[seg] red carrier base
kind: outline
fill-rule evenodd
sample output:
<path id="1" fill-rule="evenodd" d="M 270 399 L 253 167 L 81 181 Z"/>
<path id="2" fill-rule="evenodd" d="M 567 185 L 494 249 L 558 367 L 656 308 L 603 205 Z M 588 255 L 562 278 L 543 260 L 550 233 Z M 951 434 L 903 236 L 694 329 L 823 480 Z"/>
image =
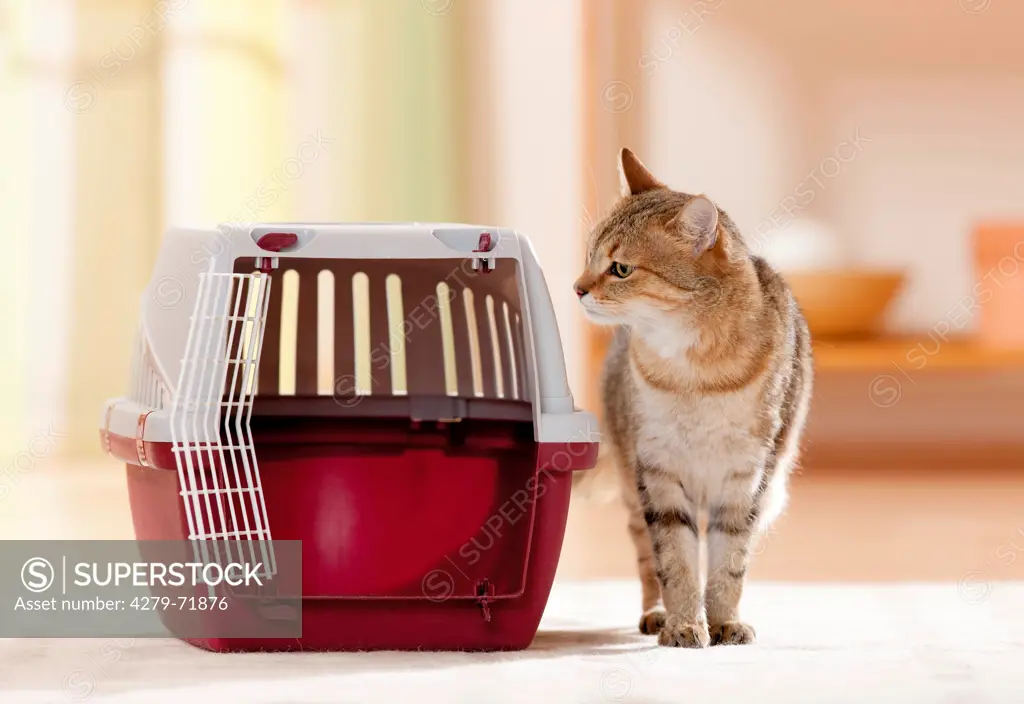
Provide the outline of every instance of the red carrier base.
<path id="1" fill-rule="evenodd" d="M 457 423 L 412 422 L 398 418 L 387 419 L 252 417 L 252 427 L 267 513 L 274 540 L 302 540 L 303 628 L 299 639 L 190 639 L 193 644 L 213 651 L 298 650 L 509 650 L 526 648 L 535 636 L 554 578 L 566 524 L 572 470 L 594 467 L 597 443 L 535 443 L 526 403 L 506 420 L 464 419 Z M 114 435 L 106 436 L 112 454 L 126 461 L 129 495 L 138 540 L 188 539 L 188 531 L 171 443 L 145 443 Z"/>

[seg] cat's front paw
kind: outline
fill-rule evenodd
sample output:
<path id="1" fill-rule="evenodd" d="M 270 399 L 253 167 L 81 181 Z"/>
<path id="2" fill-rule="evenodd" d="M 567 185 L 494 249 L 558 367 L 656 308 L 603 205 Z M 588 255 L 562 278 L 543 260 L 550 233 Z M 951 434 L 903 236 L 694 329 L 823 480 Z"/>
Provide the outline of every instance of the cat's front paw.
<path id="1" fill-rule="evenodd" d="M 658 635 L 658 643 L 663 646 L 670 647 L 693 648 L 703 648 L 709 645 L 709 634 L 706 624 L 700 623 L 685 623 L 674 618 L 668 618 L 662 627 Z"/>
<path id="2" fill-rule="evenodd" d="M 642 634 L 647 635 L 656 635 L 661 631 L 666 621 L 666 612 L 660 608 L 654 608 L 642 615 L 639 624 L 639 629 Z"/>
<path id="3" fill-rule="evenodd" d="M 755 642 L 756 638 L 756 633 L 752 626 L 738 621 L 727 621 L 727 622 L 711 626 L 710 631 L 711 645 L 734 645 L 751 644 Z"/>

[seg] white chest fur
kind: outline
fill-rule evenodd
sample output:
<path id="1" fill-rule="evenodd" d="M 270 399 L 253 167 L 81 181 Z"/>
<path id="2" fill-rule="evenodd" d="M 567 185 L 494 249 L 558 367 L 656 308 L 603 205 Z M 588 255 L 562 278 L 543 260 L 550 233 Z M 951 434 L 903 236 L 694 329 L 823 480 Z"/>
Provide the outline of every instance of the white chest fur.
<path id="1" fill-rule="evenodd" d="M 750 472 L 761 467 L 767 455 L 764 442 L 756 433 L 760 410 L 758 384 L 752 384 L 734 392 L 705 395 L 682 395 L 654 389 L 635 376 L 639 393 L 637 397 L 637 455 L 640 460 L 677 474 L 691 497 L 705 506 L 725 498 L 723 491 L 752 491 L 757 478 L 752 475 L 748 486 L 740 482 L 725 480 L 731 475 Z"/>

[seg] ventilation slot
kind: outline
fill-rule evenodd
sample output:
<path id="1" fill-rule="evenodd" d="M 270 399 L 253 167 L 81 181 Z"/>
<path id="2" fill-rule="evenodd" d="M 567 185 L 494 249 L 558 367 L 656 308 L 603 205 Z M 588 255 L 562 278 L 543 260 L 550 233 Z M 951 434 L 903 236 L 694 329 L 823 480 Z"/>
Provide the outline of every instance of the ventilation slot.
<path id="1" fill-rule="evenodd" d="M 335 324 L 335 280 L 333 272 L 324 269 L 317 276 L 317 395 L 332 395 L 334 384 Z"/>
<path id="2" fill-rule="evenodd" d="M 284 273 L 282 282 L 281 323 L 280 332 L 278 393 L 282 396 L 294 396 L 296 388 L 296 354 L 298 334 L 298 317 L 300 274 L 295 270 L 289 270 Z"/>
<path id="3" fill-rule="evenodd" d="M 512 394 L 513 398 L 519 399 L 518 367 L 517 363 L 513 333 L 511 327 L 508 305 L 506 301 L 502 306 L 503 312 L 504 327 L 506 335 L 507 349 L 511 378 Z"/>
<path id="4" fill-rule="evenodd" d="M 370 352 L 370 317 L 369 278 L 366 273 L 357 272 L 352 279 L 353 315 L 353 340 L 355 360 L 355 395 L 370 395 L 372 387 L 372 382 Z"/>
<path id="5" fill-rule="evenodd" d="M 497 398 L 505 398 L 504 385 L 504 375 L 500 350 L 501 346 L 496 322 L 494 300 L 491 295 L 487 295 L 485 299 L 494 368 L 494 372 Z"/>
<path id="6" fill-rule="evenodd" d="M 402 293 L 402 283 L 400 277 L 395 274 L 390 274 L 386 279 L 386 289 L 389 338 L 388 347 L 390 351 L 392 395 L 408 395 L 407 378 L 404 318 L 404 311 Z"/>
<path id="7" fill-rule="evenodd" d="M 527 375 L 524 333 L 520 316 L 517 312 L 514 317 L 513 340 L 516 350 L 516 358 L 518 361 L 518 366 L 524 376 L 521 398 L 529 399 L 530 395 L 529 379 Z"/>
<path id="8" fill-rule="evenodd" d="M 166 387 L 154 369 L 150 360 L 148 348 L 145 342 L 140 328 L 137 333 L 133 358 L 130 399 L 138 405 L 148 409 L 157 410 L 164 408 L 168 405 L 169 399 Z"/>
<path id="9" fill-rule="evenodd" d="M 473 291 L 467 288 L 463 292 L 463 301 L 466 317 L 466 321 L 469 337 L 473 385 L 473 392 L 475 397 L 483 397 L 483 381 L 479 334 L 475 308 L 475 304 Z"/>
<path id="10" fill-rule="evenodd" d="M 445 387 L 447 396 L 457 396 L 459 392 L 458 387 L 458 380 L 455 350 L 454 329 L 451 306 L 451 291 L 446 283 L 440 282 L 436 289 L 441 327 L 444 364 Z"/>
<path id="11" fill-rule="evenodd" d="M 136 330 L 132 362 L 130 383 L 131 383 L 130 399 L 137 403 L 143 404 L 143 396 L 140 389 L 142 377 L 142 359 L 145 352 L 141 327 Z"/>

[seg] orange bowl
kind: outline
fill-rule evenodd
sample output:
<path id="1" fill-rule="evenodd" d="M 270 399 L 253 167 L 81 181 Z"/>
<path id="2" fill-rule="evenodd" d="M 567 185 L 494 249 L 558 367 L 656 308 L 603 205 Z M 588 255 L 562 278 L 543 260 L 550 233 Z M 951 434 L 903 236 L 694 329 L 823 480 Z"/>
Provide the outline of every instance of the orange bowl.
<path id="1" fill-rule="evenodd" d="M 898 271 L 876 270 L 838 270 L 834 271 L 809 271 L 788 273 L 784 275 L 807 320 L 812 336 L 823 338 L 845 338 L 870 336 L 879 332 L 885 313 L 905 281 L 905 273 Z"/>

